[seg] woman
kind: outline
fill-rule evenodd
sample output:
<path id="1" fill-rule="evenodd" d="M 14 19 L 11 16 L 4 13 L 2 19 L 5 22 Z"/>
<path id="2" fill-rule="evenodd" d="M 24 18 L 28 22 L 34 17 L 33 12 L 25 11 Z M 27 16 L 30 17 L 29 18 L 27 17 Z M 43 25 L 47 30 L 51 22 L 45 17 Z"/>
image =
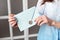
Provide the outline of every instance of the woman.
<path id="1" fill-rule="evenodd" d="M 36 12 L 34 13 L 39 12 L 40 14 L 41 15 L 37 18 L 36 19 L 35 21 L 37 25 L 41 26 L 40 27 L 38 35 L 37 40 L 60 40 L 60 36 L 59 38 L 60 32 L 59 33 L 60 23 L 60 9 L 59 2 L 60 4 L 59 0 L 39 0 L 37 4 Z M 13 16 L 14 16 L 14 14 L 10 14 L 9 17 L 9 22 L 12 26 L 17 27 L 17 24 Z"/>

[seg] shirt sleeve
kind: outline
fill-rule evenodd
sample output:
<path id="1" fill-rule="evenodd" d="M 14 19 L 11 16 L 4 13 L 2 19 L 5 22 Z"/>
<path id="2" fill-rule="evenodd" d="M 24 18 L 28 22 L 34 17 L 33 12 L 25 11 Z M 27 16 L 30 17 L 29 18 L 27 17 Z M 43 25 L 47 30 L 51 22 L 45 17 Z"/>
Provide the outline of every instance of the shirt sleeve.
<path id="1" fill-rule="evenodd" d="M 42 0 L 38 0 L 36 7 L 35 14 L 38 13 L 41 15 L 43 14 L 44 9 L 44 5 L 45 4 L 41 5 L 42 4 Z"/>
<path id="2" fill-rule="evenodd" d="M 33 18 L 34 21 L 38 16 L 39 16 L 43 15 L 44 7 L 44 5 L 41 5 L 41 1 L 43 0 L 38 0 L 37 5 L 35 11 Z"/>

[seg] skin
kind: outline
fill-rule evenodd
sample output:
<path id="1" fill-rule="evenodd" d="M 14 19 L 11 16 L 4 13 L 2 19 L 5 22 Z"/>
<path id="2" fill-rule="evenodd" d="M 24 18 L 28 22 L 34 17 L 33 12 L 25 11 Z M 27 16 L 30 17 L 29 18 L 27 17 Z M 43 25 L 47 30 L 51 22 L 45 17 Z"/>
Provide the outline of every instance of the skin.
<path id="1" fill-rule="evenodd" d="M 47 24 L 50 26 L 54 26 L 58 28 L 60 28 L 60 22 L 55 21 L 48 18 L 47 16 L 43 15 L 38 17 L 35 19 L 36 24 L 42 26 L 40 25 Z M 12 27 L 18 27 L 15 19 L 13 16 L 15 15 L 13 14 L 9 14 L 9 20 L 8 20 Z"/>
<path id="2" fill-rule="evenodd" d="M 39 16 L 39 17 L 35 19 L 35 21 L 37 25 L 41 25 L 46 24 L 51 25 L 52 20 L 50 20 L 47 16 L 43 15 L 41 16 Z"/>
<path id="3" fill-rule="evenodd" d="M 39 17 L 35 19 L 36 24 L 39 25 L 48 24 L 50 26 L 54 26 L 58 28 L 60 28 L 60 22 L 58 22 L 54 20 L 48 18 L 47 16 L 43 15 L 41 16 L 39 16 Z"/>
<path id="4" fill-rule="evenodd" d="M 14 17 L 15 14 L 9 14 L 8 22 L 9 22 L 12 27 L 18 27 L 16 21 Z"/>
<path id="5" fill-rule="evenodd" d="M 40 26 L 44 24 L 48 24 L 50 26 L 54 26 L 58 28 L 60 28 L 60 22 L 58 22 L 54 20 L 48 18 L 47 16 L 43 15 L 38 17 L 35 19 L 36 24 Z M 9 20 L 8 20 L 12 27 L 18 27 L 16 21 L 14 17 L 14 14 L 9 14 Z M 54 0 L 43 0 L 43 4 L 46 2 L 52 2 Z"/>

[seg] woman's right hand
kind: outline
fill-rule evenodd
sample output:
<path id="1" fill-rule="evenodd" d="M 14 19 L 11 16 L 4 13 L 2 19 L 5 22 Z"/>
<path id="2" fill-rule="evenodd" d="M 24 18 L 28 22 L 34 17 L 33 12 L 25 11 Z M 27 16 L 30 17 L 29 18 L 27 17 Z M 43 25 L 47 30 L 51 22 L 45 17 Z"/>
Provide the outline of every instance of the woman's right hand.
<path id="1" fill-rule="evenodd" d="M 17 27 L 17 23 L 14 17 L 14 14 L 9 14 L 9 16 L 8 20 L 12 27 Z"/>

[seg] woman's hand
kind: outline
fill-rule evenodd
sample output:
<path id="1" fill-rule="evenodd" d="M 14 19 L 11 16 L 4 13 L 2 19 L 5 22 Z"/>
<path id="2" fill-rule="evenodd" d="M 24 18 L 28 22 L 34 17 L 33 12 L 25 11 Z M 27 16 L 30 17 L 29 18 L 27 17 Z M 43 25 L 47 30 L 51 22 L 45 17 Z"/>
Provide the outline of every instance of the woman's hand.
<path id="1" fill-rule="evenodd" d="M 51 24 L 53 20 L 49 19 L 47 16 L 43 15 L 41 16 L 38 17 L 38 19 L 37 17 L 35 21 L 37 25 L 39 25 L 46 24 L 51 25 Z"/>
<path id="2" fill-rule="evenodd" d="M 8 20 L 12 27 L 17 27 L 17 23 L 14 17 L 14 14 L 9 14 L 9 19 Z"/>

